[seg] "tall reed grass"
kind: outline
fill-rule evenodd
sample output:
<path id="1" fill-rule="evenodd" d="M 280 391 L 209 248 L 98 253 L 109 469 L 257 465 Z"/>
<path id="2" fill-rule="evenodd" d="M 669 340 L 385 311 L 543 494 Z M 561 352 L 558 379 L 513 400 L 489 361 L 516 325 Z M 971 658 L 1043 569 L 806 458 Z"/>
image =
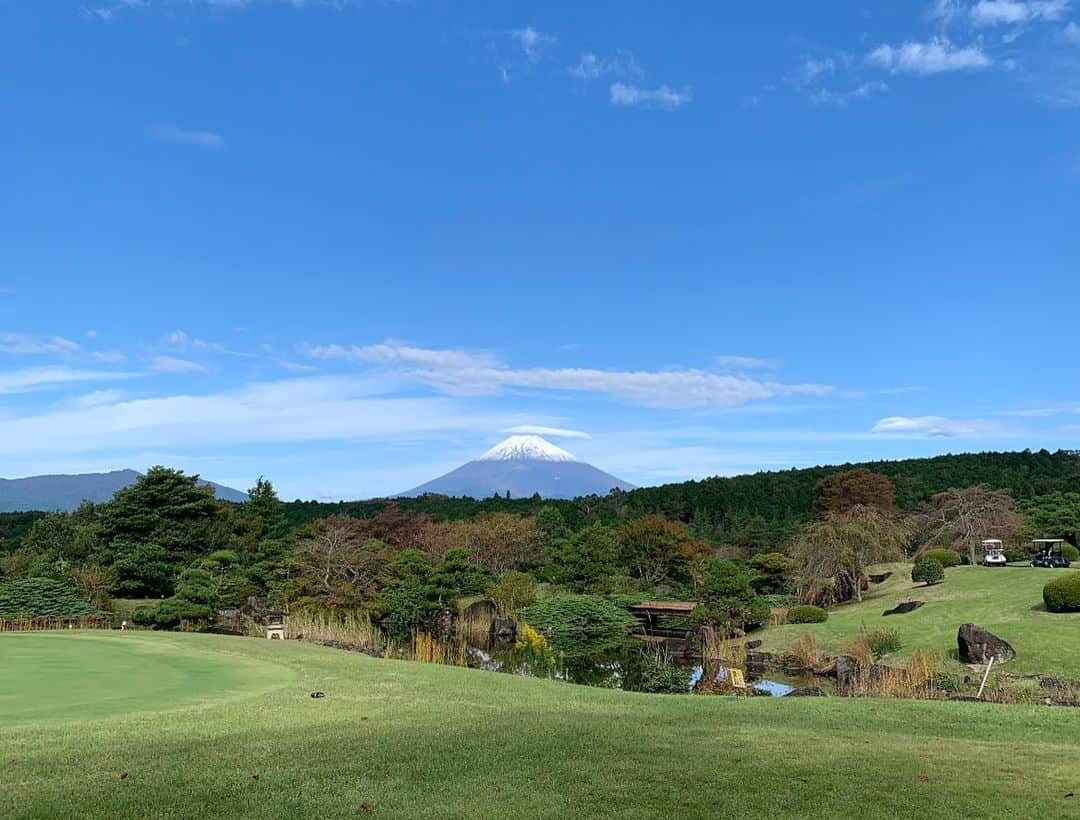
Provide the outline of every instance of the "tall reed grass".
<path id="1" fill-rule="evenodd" d="M 287 639 L 299 639 L 371 651 L 380 651 L 387 643 L 381 631 L 365 613 L 347 612 L 321 612 L 302 610 L 291 614 L 286 618 L 285 633 Z"/>

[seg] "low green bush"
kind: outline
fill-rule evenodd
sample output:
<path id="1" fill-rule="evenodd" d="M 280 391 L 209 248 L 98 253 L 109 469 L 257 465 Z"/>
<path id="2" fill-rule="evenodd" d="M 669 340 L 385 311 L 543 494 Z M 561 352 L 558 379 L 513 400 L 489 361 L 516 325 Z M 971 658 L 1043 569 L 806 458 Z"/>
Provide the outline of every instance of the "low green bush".
<path id="1" fill-rule="evenodd" d="M 40 577 L 30 577 L 17 579 L 0 584 L 0 618 L 75 618 L 92 614 L 92 609 L 79 594 L 75 587 L 70 584 L 50 578 Z"/>
<path id="2" fill-rule="evenodd" d="M 827 611 L 820 607 L 811 605 L 797 605 L 789 609 L 787 613 L 787 623 L 792 624 L 800 624 L 823 623 L 828 619 L 828 615 Z"/>
<path id="3" fill-rule="evenodd" d="M 1043 599 L 1047 609 L 1052 612 L 1060 613 L 1071 612 L 1080 612 L 1080 572 L 1070 572 L 1052 580 L 1043 587 Z"/>
<path id="4" fill-rule="evenodd" d="M 1066 543 L 1061 545 L 1062 556 L 1067 560 L 1071 562 L 1075 562 L 1080 561 L 1080 550 L 1070 544 Z"/>
<path id="5" fill-rule="evenodd" d="M 927 586 L 939 583 L 943 580 L 945 575 L 943 566 L 935 559 L 924 556 L 916 562 L 911 574 L 912 581 L 918 583 L 925 583 Z"/>
<path id="6" fill-rule="evenodd" d="M 961 562 L 961 556 L 957 551 L 946 548 L 934 548 L 923 553 L 919 558 L 934 560 L 944 569 L 959 566 Z"/>
<path id="7" fill-rule="evenodd" d="M 519 611 L 519 619 L 541 633 L 553 647 L 570 659 L 594 657 L 617 651 L 628 645 L 631 631 L 637 624 L 637 619 L 616 604 L 599 596 L 587 595 L 560 595 L 539 600 Z"/>

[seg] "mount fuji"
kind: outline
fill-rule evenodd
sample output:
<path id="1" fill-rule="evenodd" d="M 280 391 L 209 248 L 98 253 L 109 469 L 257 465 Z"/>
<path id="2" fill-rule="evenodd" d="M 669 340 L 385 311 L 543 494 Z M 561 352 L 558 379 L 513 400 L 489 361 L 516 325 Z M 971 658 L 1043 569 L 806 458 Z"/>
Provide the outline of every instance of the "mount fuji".
<path id="1" fill-rule="evenodd" d="M 592 494 L 605 495 L 615 488 L 623 490 L 634 489 L 632 485 L 577 459 L 574 455 L 536 435 L 514 435 L 493 447 L 478 458 L 440 477 L 401 494 L 406 497 L 433 494 L 461 497 L 486 498 L 496 494 L 520 498 L 538 495 L 547 498 L 571 498 Z"/>

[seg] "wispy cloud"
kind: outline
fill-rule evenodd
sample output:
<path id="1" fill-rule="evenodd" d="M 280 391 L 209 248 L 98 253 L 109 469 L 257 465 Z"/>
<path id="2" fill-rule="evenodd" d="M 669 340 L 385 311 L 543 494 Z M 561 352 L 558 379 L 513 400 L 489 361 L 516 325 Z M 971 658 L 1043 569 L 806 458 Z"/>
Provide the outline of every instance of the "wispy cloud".
<path id="1" fill-rule="evenodd" d="M 0 394 L 15 394 L 32 392 L 80 382 L 99 382 L 135 378 L 138 374 L 122 372 L 80 369 L 56 366 L 23 369 L 14 371 L 0 372 Z"/>
<path id="2" fill-rule="evenodd" d="M 508 434 L 531 434 L 559 438 L 566 438 L 584 440 L 593 438 L 589 433 L 577 430 L 539 425 L 531 425 L 525 424 L 504 428 L 498 432 Z"/>
<path id="3" fill-rule="evenodd" d="M 1062 38 L 1068 43 L 1080 46 L 1080 26 L 1075 22 L 1069 22 L 1062 31 Z"/>
<path id="4" fill-rule="evenodd" d="M 879 81 L 869 81 L 848 90 L 834 90 L 826 88 L 818 88 L 809 94 L 810 102 L 815 105 L 845 107 L 854 101 L 869 99 L 874 95 L 887 92 L 889 88 L 886 83 Z"/>
<path id="5" fill-rule="evenodd" d="M 948 72 L 981 70 L 991 66 L 992 61 L 979 43 L 960 48 L 941 36 L 925 42 L 908 41 L 896 47 L 884 43 L 868 53 L 866 59 L 869 64 L 895 74 L 931 75 Z"/>
<path id="6" fill-rule="evenodd" d="M 156 139 L 167 142 L 192 146 L 208 150 L 217 150 L 223 148 L 225 143 L 224 138 L 219 134 L 210 131 L 185 129 L 174 125 L 158 125 L 151 128 L 151 133 Z"/>
<path id="7" fill-rule="evenodd" d="M 1021 0 L 980 0 L 970 9 L 970 16 L 973 24 L 980 27 L 988 27 L 1000 25 L 1018 25 L 1039 20 L 1053 21 L 1061 19 L 1067 12 L 1069 7 L 1067 0 L 1033 0 L 1029 2 L 1021 2 Z"/>
<path id="8" fill-rule="evenodd" d="M 82 344 L 59 336 L 49 336 L 45 337 L 15 332 L 0 332 L 0 353 L 12 355 L 38 355 L 49 354 L 72 355 L 83 352 Z"/>
<path id="9" fill-rule="evenodd" d="M 388 341 L 378 345 L 362 346 L 305 346 L 301 350 L 309 356 L 325 359 L 340 359 L 393 366 L 394 372 L 451 395 L 493 395 L 506 388 L 592 393 L 641 406 L 660 408 L 728 407 L 750 402 L 797 395 L 824 396 L 833 391 L 833 387 L 821 384 L 789 384 L 747 376 L 696 369 L 678 369 L 655 371 L 614 371 L 591 368 L 513 368 L 487 353 L 422 348 Z"/>
<path id="10" fill-rule="evenodd" d="M 256 383 L 223 392 L 204 395 L 174 395 L 35 412 L 26 415 L 0 417 L 0 455 L 96 452 L 114 449 L 130 450 L 149 447 L 173 449 L 200 446 L 236 446 L 253 443 L 272 444 L 340 440 L 384 440 L 388 437 L 467 431 L 487 433 L 513 422 L 506 414 L 487 413 L 463 401 L 442 397 L 404 398 L 370 395 L 373 386 L 363 377 L 328 377 Z M 7 376 L 0 376 L 0 393 L 4 389 Z"/>
<path id="11" fill-rule="evenodd" d="M 644 72 L 631 53 L 620 53 L 612 57 L 604 57 L 588 52 L 582 54 L 578 62 L 566 70 L 569 74 L 582 80 L 592 80 L 607 76 L 612 76 L 620 78 L 630 77 L 639 79 L 644 76 Z"/>
<path id="12" fill-rule="evenodd" d="M 559 42 L 555 36 L 541 32 L 531 26 L 509 30 L 503 33 L 515 40 L 528 61 L 534 63 L 539 62 L 544 55 L 545 50 Z"/>
<path id="13" fill-rule="evenodd" d="M 628 107 L 649 108 L 667 110 L 675 110 L 692 101 L 692 94 L 689 88 L 676 90 L 665 84 L 652 89 L 644 88 L 636 85 L 620 82 L 615 82 L 609 87 L 610 101 L 612 105 Z"/>
<path id="14" fill-rule="evenodd" d="M 181 374 L 206 373 L 208 372 L 207 368 L 197 362 L 176 357 L 164 355 L 160 355 L 152 358 L 150 363 L 153 370 L 160 373 Z"/>
<path id="15" fill-rule="evenodd" d="M 721 355 L 714 358 L 716 364 L 722 367 L 729 367 L 741 369 L 774 369 L 778 366 L 778 362 L 773 359 L 736 355 Z"/>

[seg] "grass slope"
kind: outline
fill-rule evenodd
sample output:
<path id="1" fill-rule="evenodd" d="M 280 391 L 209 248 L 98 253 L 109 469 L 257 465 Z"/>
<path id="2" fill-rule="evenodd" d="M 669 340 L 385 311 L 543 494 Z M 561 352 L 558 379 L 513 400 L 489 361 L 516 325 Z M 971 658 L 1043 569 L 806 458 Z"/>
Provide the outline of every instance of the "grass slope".
<path id="1" fill-rule="evenodd" d="M 899 630 L 904 645 L 899 657 L 919 648 L 942 653 L 955 653 L 957 628 L 963 623 L 974 622 L 1013 644 L 1018 654 L 1005 668 L 1016 673 L 1058 675 L 1080 678 L 1080 614 L 1053 614 L 1044 609 L 1041 590 L 1047 582 L 1070 570 L 1051 570 L 1026 567 L 987 568 L 979 567 L 956 567 L 947 569 L 944 583 L 930 587 L 913 584 L 910 579 L 911 564 L 892 565 L 893 576 L 880 586 L 873 586 L 862 603 L 850 604 L 832 611 L 824 624 L 782 626 L 764 631 L 764 649 L 776 650 L 791 644 L 800 634 L 813 634 L 819 646 L 830 651 L 839 651 L 865 627 L 871 629 L 885 626 Z M 912 613 L 882 617 L 883 612 L 906 600 L 924 600 L 925 605 Z"/>
<path id="2" fill-rule="evenodd" d="M 235 700 L 235 688 L 221 690 L 232 701 L 158 706 L 168 711 L 70 718 L 62 686 L 50 692 L 53 721 L 6 719 L 0 726 L 0 817 L 188 817 L 329 818 L 362 816 L 365 804 L 376 817 L 420 818 L 711 817 L 1070 817 L 1080 808 L 1066 793 L 1080 789 L 1080 775 L 1073 763 L 1080 711 L 930 702 L 882 702 L 833 699 L 750 699 L 639 695 L 461 669 L 373 659 L 314 646 L 218 636 L 132 633 L 93 637 L 101 652 L 109 642 L 152 659 L 164 654 L 257 666 L 274 687 L 246 700 Z M 33 699 L 42 664 L 59 663 L 85 647 L 69 635 L 33 636 L 42 651 L 20 656 L 25 637 L 0 635 L 0 669 L 17 659 L 23 674 L 2 678 L 0 693 Z M 79 678 L 73 678 L 67 700 L 81 699 Z M 314 688 L 327 692 L 322 701 L 308 697 Z"/>

